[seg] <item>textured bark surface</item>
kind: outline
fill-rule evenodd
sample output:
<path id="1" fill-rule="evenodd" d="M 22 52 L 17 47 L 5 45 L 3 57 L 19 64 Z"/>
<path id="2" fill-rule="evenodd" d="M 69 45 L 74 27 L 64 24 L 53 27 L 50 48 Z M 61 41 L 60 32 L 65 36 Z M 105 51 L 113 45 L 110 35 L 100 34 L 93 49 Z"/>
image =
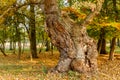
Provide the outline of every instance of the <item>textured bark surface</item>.
<path id="1" fill-rule="evenodd" d="M 16 32 L 18 44 L 18 58 L 20 61 L 21 53 L 21 36 L 19 28 L 19 24 L 15 24 L 17 25 L 16 28 Z"/>
<path id="2" fill-rule="evenodd" d="M 0 50 L 4 56 L 7 56 L 5 53 L 4 49 L 0 47 Z"/>
<path id="3" fill-rule="evenodd" d="M 106 40 L 104 39 L 103 38 L 102 43 L 100 54 L 107 54 L 106 49 Z"/>
<path id="4" fill-rule="evenodd" d="M 110 49 L 109 60 L 113 60 L 114 58 L 114 53 L 116 42 L 116 37 L 113 37 L 112 40 L 110 47 Z"/>
<path id="5" fill-rule="evenodd" d="M 94 17 L 96 13 L 98 13 L 101 4 L 99 2 L 98 10 L 96 7 L 96 11 L 95 11 L 86 17 L 82 24 L 78 24 L 71 20 L 67 15 L 63 13 L 63 16 L 61 20 L 58 10 L 59 12 L 57 5 L 57 0 L 44 0 L 45 7 L 44 11 L 46 19 L 46 30 L 48 34 L 51 39 L 53 45 L 57 47 L 60 53 L 60 57 L 59 61 L 57 65 L 52 71 L 63 72 L 65 72 L 69 70 L 72 70 L 84 73 L 97 70 L 97 50 L 95 41 L 87 35 L 86 28 L 85 26 L 89 23 L 90 20 Z"/>
<path id="6" fill-rule="evenodd" d="M 112 40 L 110 48 L 110 51 L 109 60 L 113 60 L 114 58 L 114 53 L 116 42 L 116 37 L 113 37 Z M 116 23 L 118 19 L 118 13 L 119 13 L 117 8 L 117 4 L 116 0 L 112 0 L 113 2 L 113 7 L 115 14 L 115 19 Z"/>
<path id="7" fill-rule="evenodd" d="M 30 13 L 31 17 L 30 15 L 29 27 L 30 25 L 29 34 L 30 43 L 31 57 L 34 58 L 38 58 L 37 54 L 36 41 L 36 34 L 35 21 L 35 16 L 34 5 L 31 4 L 30 7 Z M 33 1 L 31 0 L 30 0 L 31 2 Z"/>
<path id="8" fill-rule="evenodd" d="M 101 34 L 100 32 L 100 37 L 98 41 L 97 48 L 98 52 L 101 54 L 106 54 L 106 45 L 105 32 L 105 28 L 101 28 L 101 32 L 100 30 Z"/>
<path id="9" fill-rule="evenodd" d="M 120 39 L 118 37 L 117 42 L 117 46 L 120 47 Z"/>

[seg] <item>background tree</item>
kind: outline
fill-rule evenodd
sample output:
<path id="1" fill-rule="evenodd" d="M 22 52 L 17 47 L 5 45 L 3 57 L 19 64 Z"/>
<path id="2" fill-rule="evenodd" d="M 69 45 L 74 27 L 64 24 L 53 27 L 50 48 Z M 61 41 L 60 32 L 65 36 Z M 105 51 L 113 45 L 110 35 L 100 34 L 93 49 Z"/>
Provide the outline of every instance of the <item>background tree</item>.
<path id="1" fill-rule="evenodd" d="M 7 38 L 7 32 L 5 27 L 4 27 L 0 29 L 0 51 L 4 54 L 2 55 L 7 56 L 5 52 L 5 45 Z M 5 25 L 4 24 L 4 26 L 5 26 Z"/>
<path id="2" fill-rule="evenodd" d="M 119 23 L 115 21 L 115 17 L 113 13 L 115 13 L 114 10 L 113 6 L 110 5 L 113 5 L 113 1 L 111 0 L 105 0 L 105 1 L 102 8 L 100 16 L 99 14 L 98 17 L 94 19 L 94 22 L 89 26 L 91 26 L 91 30 L 89 27 L 90 36 L 96 35 L 94 37 L 96 36 L 96 40 L 99 39 L 98 42 L 98 52 L 101 53 L 105 53 L 106 51 L 105 44 L 102 44 L 107 42 L 107 44 L 109 44 L 108 41 L 110 39 L 113 37 L 116 37 L 116 34 L 118 38 L 119 37 L 117 31 L 119 32 L 119 28 L 117 27 L 120 27 L 116 25 Z M 118 1 L 116 3 L 118 6 Z M 96 30 L 92 30 L 95 28 L 96 28 Z M 117 16 L 119 17 L 118 13 Z M 97 37 L 97 36 L 99 36 L 99 37 Z M 105 34 L 102 34 L 103 33 Z"/>
<path id="3" fill-rule="evenodd" d="M 29 36 L 30 40 L 30 46 L 32 58 L 38 58 L 37 54 L 36 41 L 36 32 L 35 19 L 35 12 L 34 5 L 32 3 L 30 6 L 30 14 L 29 27 L 29 32 L 30 38 Z M 31 3 L 33 0 L 30 0 Z"/>
<path id="4" fill-rule="evenodd" d="M 106 31 L 105 33 L 105 28 L 103 28 L 105 27 L 101 28 L 100 33 L 101 31 L 100 35 L 97 46 L 97 49 L 100 54 L 106 54 L 106 42 L 105 35 Z"/>
<path id="5" fill-rule="evenodd" d="M 109 60 L 113 60 L 114 58 L 114 53 L 116 42 L 116 36 L 112 38 L 111 46 L 110 47 L 110 51 Z M 117 3 L 117 1 L 116 0 L 112 0 L 113 2 L 113 9 L 115 13 L 115 21 L 117 22 L 119 17 L 118 16 L 119 12 L 118 14 Z"/>

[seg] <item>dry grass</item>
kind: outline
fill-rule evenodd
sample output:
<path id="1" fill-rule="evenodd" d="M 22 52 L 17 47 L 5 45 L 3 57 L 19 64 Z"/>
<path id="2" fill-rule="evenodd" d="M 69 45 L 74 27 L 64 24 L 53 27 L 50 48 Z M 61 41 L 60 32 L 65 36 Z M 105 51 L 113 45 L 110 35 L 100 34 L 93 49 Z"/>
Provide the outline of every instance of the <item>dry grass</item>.
<path id="1" fill-rule="evenodd" d="M 86 77 L 85 75 L 77 73 L 77 72 L 70 71 L 66 74 L 49 74 L 51 73 L 46 74 L 47 70 L 55 66 L 57 63 L 59 56 L 58 52 L 56 52 L 52 55 L 53 54 L 46 52 L 48 53 L 43 53 L 39 54 L 39 58 L 32 61 L 28 58 L 27 59 L 28 54 L 23 54 L 21 59 L 20 61 L 18 60 L 16 55 L 9 55 L 6 57 L 5 57 L 2 55 L 0 55 L 0 80 L 86 80 L 84 79 L 89 80 L 120 80 L 120 55 L 115 55 L 115 60 L 113 61 L 108 61 L 108 55 L 100 55 L 98 58 L 98 64 L 99 70 L 98 68 L 98 73 L 97 73 L 91 76 L 93 77 Z"/>

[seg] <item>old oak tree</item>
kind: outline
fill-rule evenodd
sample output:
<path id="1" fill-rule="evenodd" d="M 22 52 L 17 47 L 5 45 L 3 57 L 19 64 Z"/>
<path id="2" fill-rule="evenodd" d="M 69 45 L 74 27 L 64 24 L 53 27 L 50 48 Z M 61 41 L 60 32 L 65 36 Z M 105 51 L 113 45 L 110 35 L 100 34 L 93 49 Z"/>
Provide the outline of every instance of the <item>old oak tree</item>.
<path id="1" fill-rule="evenodd" d="M 46 30 L 48 34 L 51 39 L 52 44 L 55 46 L 56 46 L 60 53 L 60 56 L 59 61 L 55 68 L 50 71 L 57 72 L 68 72 L 66 71 L 71 70 L 83 73 L 96 71 L 97 69 L 97 56 L 98 54 L 95 41 L 91 38 L 89 37 L 86 31 L 86 26 L 92 21 L 96 14 L 98 14 L 100 11 L 102 6 L 103 0 L 97 0 L 95 9 L 90 12 L 83 21 L 82 20 L 79 24 L 71 20 L 67 14 L 61 11 L 61 14 L 60 13 L 57 2 L 57 0 L 43 0 L 43 4 L 41 5 L 45 15 L 46 29 Z M 60 15 L 62 14 L 62 16 Z"/>

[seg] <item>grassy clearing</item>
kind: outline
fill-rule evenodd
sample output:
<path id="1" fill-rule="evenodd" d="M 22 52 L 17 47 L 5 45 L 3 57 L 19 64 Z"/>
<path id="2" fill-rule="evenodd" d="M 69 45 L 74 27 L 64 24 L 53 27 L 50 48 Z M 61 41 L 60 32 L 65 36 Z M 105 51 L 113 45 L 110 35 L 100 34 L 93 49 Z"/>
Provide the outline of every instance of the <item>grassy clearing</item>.
<path id="1" fill-rule="evenodd" d="M 108 55 L 100 55 L 98 58 L 98 73 L 95 74 L 91 76 L 87 76 L 87 78 L 85 75 L 77 73 L 78 72 L 69 71 L 68 73 L 64 74 L 52 74 L 50 73 L 46 74 L 47 70 L 48 70 L 56 65 L 58 61 L 59 56 L 58 52 L 54 52 L 53 56 L 50 52 L 46 52 L 44 53 L 39 54 L 39 58 L 32 61 L 26 56 L 30 55 L 28 53 L 24 54 L 22 54 L 22 57 L 20 61 L 18 60 L 16 55 L 12 54 L 10 54 L 6 57 L 4 57 L 1 53 L 0 58 L 0 80 L 120 80 L 120 55 L 118 54 L 115 55 L 115 60 L 113 61 L 108 61 Z"/>

